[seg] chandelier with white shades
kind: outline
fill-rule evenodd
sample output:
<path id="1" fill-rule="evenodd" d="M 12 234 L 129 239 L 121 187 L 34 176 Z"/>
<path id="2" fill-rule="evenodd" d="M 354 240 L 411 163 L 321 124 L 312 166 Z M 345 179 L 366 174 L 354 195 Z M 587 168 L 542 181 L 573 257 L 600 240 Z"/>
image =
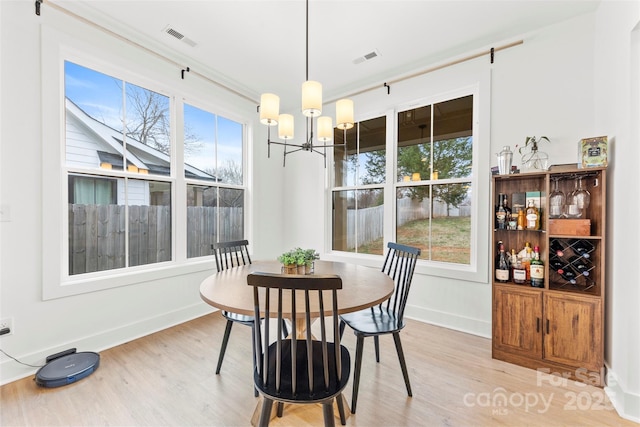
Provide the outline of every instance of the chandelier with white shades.
<path id="1" fill-rule="evenodd" d="M 344 142 L 340 144 L 331 144 L 333 137 L 333 129 L 332 118 L 328 116 L 322 116 L 322 84 L 316 81 L 309 80 L 308 50 L 309 42 L 309 0 L 306 0 L 306 72 L 305 81 L 302 85 L 302 104 L 301 113 L 306 116 L 307 126 L 306 143 L 294 143 L 294 117 L 290 114 L 279 114 L 280 97 L 272 93 L 265 93 L 261 95 L 260 104 L 260 122 L 268 126 L 268 156 L 270 157 L 270 144 L 284 145 L 283 167 L 286 163 L 286 155 L 298 151 L 316 152 L 324 157 L 326 166 L 326 149 L 346 145 L 346 131 L 354 126 L 354 114 L 353 101 L 349 99 L 341 99 L 336 102 L 336 127 L 344 131 Z M 278 138 L 285 141 L 271 141 L 271 127 L 278 124 Z M 314 126 L 317 130 L 317 137 L 314 132 Z M 314 144 L 314 137 L 318 138 Z"/>

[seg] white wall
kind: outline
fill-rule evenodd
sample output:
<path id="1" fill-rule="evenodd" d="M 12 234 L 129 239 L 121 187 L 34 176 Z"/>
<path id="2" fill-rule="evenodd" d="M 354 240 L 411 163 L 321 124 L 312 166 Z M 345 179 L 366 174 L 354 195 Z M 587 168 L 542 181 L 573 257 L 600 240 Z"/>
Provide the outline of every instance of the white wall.
<path id="1" fill-rule="evenodd" d="M 639 351 L 638 286 L 632 265 L 637 264 L 638 227 L 633 212 L 638 212 L 638 88 L 630 98 L 632 77 L 632 49 L 639 49 L 640 37 L 631 33 L 640 16 L 636 2 L 604 2 L 598 12 L 521 36 L 524 44 L 497 53 L 493 66 L 487 56 L 393 85 L 389 96 L 384 89 L 359 95 L 355 100 L 358 114 L 367 114 L 410 101 L 423 90 L 430 96 L 437 87 L 455 86 L 458 81 L 490 79 L 490 130 L 490 137 L 483 141 L 481 162 L 487 163 L 480 176 L 480 226 L 490 224 L 489 166 L 496 164 L 494 154 L 504 145 L 522 144 L 527 135 L 547 135 L 553 142 L 540 148 L 549 153 L 553 164 L 576 162 L 578 139 L 589 136 L 608 135 L 614 138 L 609 195 L 614 204 L 625 209 L 611 209 L 608 285 L 606 363 L 619 380 L 615 388 L 617 409 L 630 417 L 638 417 L 640 388 L 638 370 Z M 190 273 L 88 294 L 42 301 L 42 266 L 49 254 L 41 252 L 45 207 L 42 202 L 43 177 L 41 124 L 50 112 L 41 99 L 41 57 L 40 26 L 41 22 L 95 43 L 115 54 L 145 62 L 154 61 L 46 7 L 41 18 L 34 15 L 32 1 L 1 1 L 0 6 L 1 50 L 0 205 L 10 208 L 10 221 L 0 223 L 0 317 L 14 317 L 14 335 L 0 337 L 1 349 L 31 364 L 42 363 L 46 355 L 69 347 L 98 351 L 210 311 L 198 296 L 199 283 L 208 273 Z M 326 256 L 327 222 L 324 217 L 327 198 L 322 157 L 306 153 L 293 154 L 283 169 L 280 147 L 272 149 L 272 159 L 266 160 L 266 127 L 256 125 L 251 164 L 251 206 L 253 213 L 249 226 L 256 258 L 274 257 L 283 250 L 296 246 L 323 248 Z M 491 328 L 491 297 L 488 272 L 476 282 L 426 275 L 431 270 L 421 269 L 415 279 L 408 314 L 415 318 L 489 337 Z M 178 80 L 176 68 L 154 62 L 157 75 L 201 96 L 222 99 L 254 113 L 256 108 L 196 79 Z M 35 372 L 1 356 L 0 384 Z M 491 247 L 486 230 L 477 248 L 488 268 Z M 374 260 L 353 260 L 375 266 Z M 304 129 L 304 123 L 296 123 L 296 129 Z M 629 197 L 629 191 L 636 191 L 636 198 Z"/>
<path id="2" fill-rule="evenodd" d="M 54 52 L 45 52 L 41 38 L 43 28 L 68 35 L 69 39 L 94 46 L 99 58 L 114 67 L 126 67 L 132 63 L 140 65 L 127 70 L 142 76 L 148 75 L 161 85 L 173 85 L 186 99 L 220 103 L 237 115 L 244 115 L 250 120 L 257 118 L 256 106 L 190 74 L 180 80 L 180 69 L 73 19 L 43 4 L 41 17 L 35 15 L 33 1 L 0 1 L 1 56 L 0 69 L 2 94 L 0 101 L 2 126 L 0 130 L 0 202 L 3 212 L 10 210 L 10 220 L 0 222 L 0 318 L 12 317 L 14 321 L 13 335 L 0 337 L 0 349 L 29 364 L 43 364 L 47 355 L 72 347 L 82 351 L 99 351 L 201 315 L 213 310 L 199 297 L 199 284 L 216 269 L 213 261 L 196 269 L 168 267 L 165 271 L 166 277 L 158 276 L 152 280 L 147 276 L 132 285 L 67 297 L 43 300 L 43 265 L 60 260 L 56 251 L 43 251 L 43 237 L 49 230 L 43 224 L 58 207 L 60 197 L 57 191 L 43 194 L 47 177 L 42 174 L 51 159 L 43 158 L 44 143 L 59 144 L 57 133 L 43 134 L 43 123 L 59 120 L 57 110 L 46 103 L 41 82 L 60 72 L 43 65 Z M 256 231 L 254 253 L 260 257 L 281 240 L 280 219 L 268 217 L 277 210 L 271 204 L 279 195 L 260 175 L 267 174 L 277 189 L 282 178 L 281 168 L 260 163 L 250 177 L 255 183 L 251 204 L 256 213 L 247 225 L 248 229 Z M 0 355 L 0 384 L 35 373 L 35 369 L 21 365 Z M 266 146 L 249 147 L 262 160 L 266 155 Z M 272 222 L 269 227 L 258 226 L 264 218 Z M 58 87 L 61 80 L 54 79 L 51 85 Z M 53 197 L 54 203 L 42 202 Z"/>
<path id="3" fill-rule="evenodd" d="M 605 324 L 606 348 L 605 358 L 611 375 L 608 392 L 617 410 L 629 418 L 640 423 L 640 309 L 640 288 L 637 277 L 638 253 L 635 247 L 640 239 L 640 227 L 637 220 L 638 215 L 628 213 L 640 211 L 640 192 L 638 174 L 640 156 L 640 2 L 604 1 L 598 11 L 596 22 L 596 35 L 594 61 L 594 96 L 595 124 L 602 135 L 609 135 L 611 139 L 611 154 L 612 158 L 608 188 L 609 200 L 613 202 L 609 205 L 607 226 L 609 267 L 607 277 L 606 311 L 607 315 Z"/>

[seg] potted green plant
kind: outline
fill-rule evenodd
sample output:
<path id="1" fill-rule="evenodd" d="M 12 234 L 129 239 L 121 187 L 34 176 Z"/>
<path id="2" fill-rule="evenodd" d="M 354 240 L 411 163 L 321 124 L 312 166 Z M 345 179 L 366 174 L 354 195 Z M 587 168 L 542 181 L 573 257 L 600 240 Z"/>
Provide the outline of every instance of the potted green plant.
<path id="1" fill-rule="evenodd" d="M 295 249 L 289 251 L 282 254 L 278 257 L 278 261 L 283 264 L 283 272 L 286 274 L 298 274 L 298 262 L 299 256 Z"/>
<path id="2" fill-rule="evenodd" d="M 544 170 L 548 169 L 548 154 L 539 150 L 538 144 L 544 140 L 550 142 L 549 138 L 545 136 L 542 136 L 538 138 L 534 136 L 526 136 L 525 145 L 519 148 L 519 152 L 522 156 L 521 162 L 524 167 Z M 528 148 L 530 144 L 531 148 Z"/>
<path id="3" fill-rule="evenodd" d="M 304 274 L 311 274 L 313 271 L 314 261 L 319 258 L 319 253 L 314 249 L 303 249 L 305 250 L 300 249 L 301 253 L 300 254 L 301 258 L 302 258 L 305 271 Z"/>

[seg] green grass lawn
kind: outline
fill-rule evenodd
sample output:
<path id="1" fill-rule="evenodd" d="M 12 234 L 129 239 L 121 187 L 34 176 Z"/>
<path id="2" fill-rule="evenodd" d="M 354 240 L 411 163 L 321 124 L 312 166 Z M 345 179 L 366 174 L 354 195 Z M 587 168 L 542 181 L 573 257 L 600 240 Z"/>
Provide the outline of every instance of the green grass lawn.
<path id="1" fill-rule="evenodd" d="M 471 226 L 470 217 L 437 217 L 431 223 L 431 255 L 425 243 L 429 241 L 429 220 L 417 220 L 405 224 L 397 230 L 397 243 L 418 247 L 422 249 L 421 259 L 428 259 L 436 261 L 465 264 L 470 264 L 470 236 Z M 383 239 L 381 238 L 360 247 L 358 253 L 383 254 L 386 248 L 383 248 Z"/>

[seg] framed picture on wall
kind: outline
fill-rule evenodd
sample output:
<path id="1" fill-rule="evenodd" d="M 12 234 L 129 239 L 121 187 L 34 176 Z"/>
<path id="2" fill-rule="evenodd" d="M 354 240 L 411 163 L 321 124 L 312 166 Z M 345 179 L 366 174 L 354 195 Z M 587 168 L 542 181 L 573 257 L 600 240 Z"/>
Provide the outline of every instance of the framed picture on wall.
<path id="1" fill-rule="evenodd" d="M 583 168 L 596 167 L 607 167 L 608 161 L 608 140 L 607 136 L 598 136 L 600 137 L 583 138 L 579 144 L 579 156 L 580 162 L 579 166 Z"/>

